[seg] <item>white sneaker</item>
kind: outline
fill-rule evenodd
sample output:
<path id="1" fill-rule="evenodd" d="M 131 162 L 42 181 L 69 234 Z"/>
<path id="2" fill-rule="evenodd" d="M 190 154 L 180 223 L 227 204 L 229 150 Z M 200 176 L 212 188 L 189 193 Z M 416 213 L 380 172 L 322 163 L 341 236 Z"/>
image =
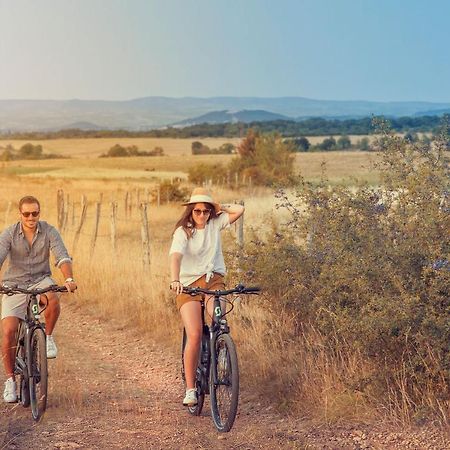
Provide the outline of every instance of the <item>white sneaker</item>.
<path id="1" fill-rule="evenodd" d="M 5 385 L 3 396 L 5 402 L 9 403 L 13 403 L 17 401 L 16 384 L 13 378 L 11 377 L 6 380 Z"/>
<path id="2" fill-rule="evenodd" d="M 50 359 L 56 358 L 58 352 L 53 336 L 49 335 L 47 335 L 46 340 L 46 344 L 47 358 Z"/>
<path id="3" fill-rule="evenodd" d="M 189 407 L 197 405 L 197 394 L 196 389 L 188 389 L 187 388 L 185 397 L 183 400 L 183 405 L 185 406 L 189 406 Z"/>

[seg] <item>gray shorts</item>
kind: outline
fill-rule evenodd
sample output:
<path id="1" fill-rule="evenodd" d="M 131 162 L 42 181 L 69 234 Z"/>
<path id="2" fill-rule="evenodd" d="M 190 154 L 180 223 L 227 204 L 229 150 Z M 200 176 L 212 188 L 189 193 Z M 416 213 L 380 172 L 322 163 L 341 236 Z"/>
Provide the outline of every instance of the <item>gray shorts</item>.
<path id="1" fill-rule="evenodd" d="M 3 319 L 10 316 L 17 317 L 21 319 L 25 318 L 27 307 L 27 294 L 15 294 L 11 296 L 3 295 L 2 298 L 2 305 L 1 318 Z M 27 287 L 29 289 L 40 288 L 44 288 L 57 283 L 50 277 L 47 277 L 35 284 Z"/>

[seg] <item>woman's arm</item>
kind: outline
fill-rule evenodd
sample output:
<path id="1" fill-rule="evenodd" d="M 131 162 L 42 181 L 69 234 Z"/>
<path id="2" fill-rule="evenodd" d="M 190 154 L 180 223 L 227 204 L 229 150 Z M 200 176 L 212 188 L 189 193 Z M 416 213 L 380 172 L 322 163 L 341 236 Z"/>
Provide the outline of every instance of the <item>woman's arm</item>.
<path id="1" fill-rule="evenodd" d="M 233 205 L 226 204 L 222 204 L 221 207 L 221 211 L 227 212 L 229 216 L 229 220 L 230 224 L 234 223 L 240 217 L 241 217 L 244 212 L 245 209 L 243 205 L 237 204 L 231 204 Z"/>
<path id="2" fill-rule="evenodd" d="M 170 272 L 171 276 L 170 289 L 175 290 L 177 294 L 181 294 L 183 286 L 180 282 L 180 275 L 181 261 L 183 257 L 182 253 L 175 252 L 170 255 Z"/>

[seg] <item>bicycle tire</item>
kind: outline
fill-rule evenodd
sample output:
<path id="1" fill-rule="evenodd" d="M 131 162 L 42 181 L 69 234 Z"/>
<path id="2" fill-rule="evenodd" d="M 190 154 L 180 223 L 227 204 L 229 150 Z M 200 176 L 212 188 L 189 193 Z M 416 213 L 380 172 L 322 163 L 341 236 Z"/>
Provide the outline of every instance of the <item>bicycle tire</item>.
<path id="1" fill-rule="evenodd" d="M 29 390 L 30 394 L 30 401 L 33 420 L 39 421 L 46 409 L 47 403 L 48 373 L 46 347 L 46 337 L 43 329 L 39 327 L 34 329 L 31 336 L 28 362 L 30 366 Z"/>
<path id="2" fill-rule="evenodd" d="M 199 356 L 199 361 L 198 366 L 196 371 L 195 384 L 197 392 L 197 405 L 193 406 L 188 406 L 187 408 L 190 414 L 195 416 L 199 416 L 203 408 L 205 396 L 204 388 L 201 386 L 205 383 L 202 383 L 201 357 L 201 350 Z M 182 346 L 181 359 L 181 368 L 184 385 L 186 381 L 185 377 L 184 364 L 184 351 L 187 341 L 187 337 L 185 329 L 183 328 Z"/>
<path id="3" fill-rule="evenodd" d="M 24 341 L 25 337 L 24 326 L 21 320 L 19 327 L 17 331 L 16 346 L 16 369 L 19 373 L 19 396 L 20 402 L 24 408 L 30 406 L 30 399 L 28 379 L 28 375 L 26 365 L 27 357 L 26 359 L 25 345 Z M 20 367 L 18 360 L 19 357 L 25 364 L 25 368 Z"/>
<path id="4" fill-rule="evenodd" d="M 230 335 L 226 333 L 218 336 L 215 342 L 214 348 L 215 354 L 215 368 L 211 368 L 210 382 L 211 410 L 214 424 L 219 432 L 228 432 L 233 426 L 237 412 L 239 397 L 239 374 L 237 354 L 234 343 Z M 217 373 L 216 383 L 214 379 L 214 373 Z"/>

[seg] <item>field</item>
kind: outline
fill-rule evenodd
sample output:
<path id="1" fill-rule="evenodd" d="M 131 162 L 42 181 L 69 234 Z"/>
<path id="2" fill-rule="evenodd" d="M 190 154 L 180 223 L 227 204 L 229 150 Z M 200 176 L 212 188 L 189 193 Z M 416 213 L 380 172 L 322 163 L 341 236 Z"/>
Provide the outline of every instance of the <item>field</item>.
<path id="1" fill-rule="evenodd" d="M 74 259 L 75 276 L 80 288 L 70 314 L 75 315 L 87 308 L 92 316 L 82 320 L 120 321 L 122 328 L 131 328 L 144 335 L 137 339 L 149 339 L 170 353 L 170 361 L 163 364 L 177 371 L 180 324 L 172 293 L 168 289 L 168 251 L 173 227 L 182 210 L 178 203 L 155 202 L 156 187 L 162 179 L 181 178 L 183 187 L 192 188 L 187 182 L 187 169 L 200 163 L 229 162 L 233 155 L 192 156 L 190 152 L 191 140 L 159 139 L 91 139 L 83 140 L 38 141 L 47 151 L 69 155 L 70 159 L 1 162 L 0 169 L 3 179 L 0 201 L 0 223 L 3 227 L 18 219 L 16 202 L 23 195 L 36 195 L 42 202 L 42 219 L 57 225 L 56 199 L 58 188 L 64 191 L 66 214 L 62 235 Z M 264 395 L 268 388 L 255 382 L 271 375 L 276 367 L 286 366 L 284 379 L 291 377 L 293 387 L 300 372 L 303 382 L 309 386 L 308 413 L 322 423 L 333 423 L 342 420 L 369 421 L 376 412 L 371 404 L 346 391 L 342 380 L 368 370 L 360 355 L 340 355 L 333 361 L 327 357 L 321 336 L 308 336 L 310 346 L 298 350 L 295 342 L 282 342 L 286 327 L 294 318 L 262 310 L 254 299 L 245 300 L 234 311 L 231 321 L 240 356 L 243 396 Z M 360 152 L 326 152 L 296 154 L 296 166 L 306 180 L 316 182 L 321 179 L 324 162 L 328 178 L 332 184 L 352 185 L 354 176 L 376 185 L 379 176 L 369 168 L 377 160 L 377 154 Z M 266 230 L 272 220 L 283 220 L 283 216 L 275 207 L 277 202 L 271 189 L 248 186 L 235 187 L 211 186 L 212 193 L 220 201 L 245 200 L 244 237 L 250 236 L 250 226 L 259 226 Z M 89 409 L 93 401 L 82 389 L 82 384 L 76 371 L 59 360 L 54 372 L 55 379 L 64 378 L 64 386 L 55 382 L 54 398 L 62 416 L 67 411 L 76 411 L 80 406 Z M 97 158 L 117 142 L 123 145 L 136 145 L 142 150 L 150 150 L 156 146 L 164 147 L 165 157 Z M 273 379 L 270 389 L 281 412 L 300 411 L 305 407 L 296 397 L 296 391 L 288 392 Z M 143 265 L 140 202 L 149 202 L 150 265 Z M 83 225 L 76 245 L 75 233 L 80 223 L 81 196 L 86 196 L 88 204 L 87 219 Z M 237 251 L 235 227 L 224 238 L 225 247 L 232 252 Z M 111 201 L 118 204 L 113 246 L 111 220 Z M 139 417 L 143 406 L 133 397 L 126 400 L 133 403 L 129 411 Z M 96 203 L 101 204 L 98 234 L 94 240 Z M 229 140 L 201 139 L 207 146 L 216 147 Z M 300 358 L 283 355 L 283 350 L 292 349 Z M 258 377 L 251 376 L 255 366 L 259 369 Z M 267 348 L 275 349 L 276 354 L 267 352 Z M 22 144 L 16 141 L 12 145 L 17 148 Z M 121 340 L 113 333 L 111 340 Z M 164 406 L 160 401 L 157 406 L 163 411 Z M 69 361 L 76 368 L 78 361 Z M 0 140 L 0 147 L 8 143 Z M 62 326 L 57 333 L 65 333 Z M 134 383 L 131 377 L 125 382 Z M 281 330 L 273 334 L 269 330 Z M 378 418 L 383 419 L 384 411 Z"/>
<path id="2" fill-rule="evenodd" d="M 42 145 L 45 153 L 57 153 L 72 158 L 47 160 L 1 162 L 0 171 L 4 174 L 44 178 L 49 177 L 55 179 L 130 180 L 155 183 L 162 179 L 178 178 L 186 179 L 188 168 L 201 163 L 207 164 L 220 163 L 227 165 L 234 155 L 191 155 L 191 139 L 60 139 L 62 140 L 32 141 L 32 143 Z M 323 162 L 325 164 L 330 181 L 334 183 L 341 182 L 350 183 L 350 176 L 357 176 L 371 183 L 377 183 L 376 172 L 371 172 L 370 168 L 376 158 L 376 154 L 365 152 L 296 153 L 296 166 L 298 170 L 307 181 L 317 181 L 321 178 Z M 151 150 L 158 145 L 164 149 L 165 156 L 153 157 L 97 158 L 117 143 L 124 146 L 136 145 L 140 150 Z M 236 139 L 222 139 L 210 138 L 200 140 L 211 148 L 216 148 L 226 142 L 230 142 L 236 145 L 240 142 Z M 5 141 L 0 141 L 0 147 L 10 144 L 18 149 L 25 141 Z"/>

